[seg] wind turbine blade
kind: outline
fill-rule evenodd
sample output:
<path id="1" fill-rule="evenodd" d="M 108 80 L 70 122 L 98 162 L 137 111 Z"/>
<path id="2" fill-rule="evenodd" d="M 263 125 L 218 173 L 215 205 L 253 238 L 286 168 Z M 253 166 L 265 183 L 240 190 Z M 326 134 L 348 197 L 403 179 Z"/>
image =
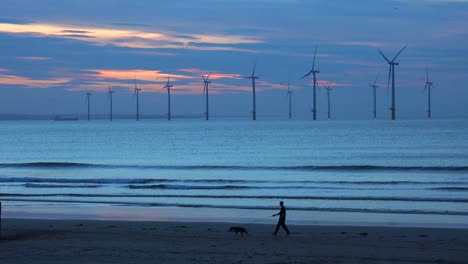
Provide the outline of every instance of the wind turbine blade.
<path id="1" fill-rule="evenodd" d="M 208 81 L 211 74 L 211 71 L 207 76 L 206 80 Z"/>
<path id="2" fill-rule="evenodd" d="M 257 64 L 255 61 L 254 67 L 252 73 L 252 75 L 250 76 L 254 77 L 255 76 L 256 64 Z"/>
<path id="3" fill-rule="evenodd" d="M 317 49 L 317 47 L 315 47 L 314 56 L 313 60 L 312 71 L 316 70 L 315 69 L 315 64 Z"/>
<path id="4" fill-rule="evenodd" d="M 312 70 L 310 71 L 299 79 L 300 80 L 301 80 L 308 76 L 312 73 Z"/>
<path id="5" fill-rule="evenodd" d="M 387 96 L 389 95 L 390 81 L 391 76 L 392 72 L 392 67 L 393 66 L 389 65 L 389 72 L 388 76 L 387 91 Z"/>
<path id="6" fill-rule="evenodd" d="M 391 63 L 391 61 L 384 55 L 380 49 L 378 49 L 379 52 L 384 59 L 389 63 Z"/>
<path id="7" fill-rule="evenodd" d="M 393 59 L 392 62 L 394 62 L 399 55 L 404 51 L 402 50 L 405 50 L 407 46 L 404 46 L 396 55 Z"/>
<path id="8" fill-rule="evenodd" d="M 428 66 L 426 66 L 426 82 L 429 82 L 428 71 Z"/>
<path id="9" fill-rule="evenodd" d="M 389 69 L 388 79 L 387 86 L 387 90 L 389 88 L 390 82 L 392 72 L 392 68 L 390 64 Z"/>

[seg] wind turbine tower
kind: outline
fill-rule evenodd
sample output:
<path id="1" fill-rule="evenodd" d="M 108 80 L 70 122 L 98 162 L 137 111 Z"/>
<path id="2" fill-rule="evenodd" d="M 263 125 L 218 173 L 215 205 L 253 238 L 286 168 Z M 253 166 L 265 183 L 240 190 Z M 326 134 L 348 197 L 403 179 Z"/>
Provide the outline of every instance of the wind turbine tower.
<path id="1" fill-rule="evenodd" d="M 287 93 L 289 102 L 289 119 L 292 119 L 292 96 L 293 92 L 290 88 L 290 83 L 288 79 L 288 89 Z"/>
<path id="2" fill-rule="evenodd" d="M 90 120 L 90 109 L 91 97 L 92 93 L 87 90 L 86 93 L 87 110 L 87 118 L 89 122 Z"/>
<path id="3" fill-rule="evenodd" d="M 390 60 L 378 49 L 379 52 L 389 65 L 388 84 L 388 88 L 390 84 L 390 80 L 391 78 L 392 86 L 392 104 L 390 109 L 392 113 L 392 120 L 395 120 L 396 118 L 395 98 L 395 66 L 400 64 L 398 63 L 400 62 L 395 62 L 396 59 L 407 46 L 404 46 L 396 55 L 392 60 Z"/>
<path id="4" fill-rule="evenodd" d="M 300 80 L 303 79 L 311 74 L 313 75 L 313 106 L 312 110 L 313 116 L 313 120 L 316 120 L 317 109 L 316 104 L 316 93 L 318 85 L 317 81 L 316 74 L 320 73 L 320 71 L 315 69 L 315 61 L 316 57 L 317 47 L 315 49 L 313 61 L 312 69 L 306 74 L 300 78 Z"/>
<path id="5" fill-rule="evenodd" d="M 374 107 L 373 109 L 374 119 L 378 118 L 377 117 L 377 108 L 376 104 L 377 106 L 376 92 L 376 88 L 380 87 L 377 84 L 376 86 L 377 79 L 377 77 L 373 84 L 371 83 L 369 83 L 369 86 L 373 88 L 373 99 Z"/>
<path id="6" fill-rule="evenodd" d="M 160 89 L 167 89 L 168 97 L 168 107 L 167 120 L 171 120 L 171 106 L 170 93 L 171 89 L 173 86 L 174 85 L 170 85 L 170 76 L 169 74 L 168 79 L 166 85 Z"/>
<path id="7" fill-rule="evenodd" d="M 332 118 L 331 117 L 331 113 L 330 108 L 331 108 L 330 99 L 330 94 L 331 90 L 334 90 L 330 88 L 330 82 L 326 88 L 327 93 L 328 109 L 328 119 Z"/>
<path id="8" fill-rule="evenodd" d="M 110 121 L 113 121 L 113 94 L 114 92 L 110 86 L 108 88 L 108 100 L 110 109 L 109 110 L 109 115 Z"/>
<path id="9" fill-rule="evenodd" d="M 136 77 L 135 80 L 134 92 L 133 96 L 137 95 L 136 96 L 136 121 L 139 121 L 140 120 L 139 105 L 139 93 L 141 90 L 142 89 L 138 88 L 137 87 Z"/>
<path id="10" fill-rule="evenodd" d="M 428 90 L 428 109 L 427 111 L 429 120 L 431 117 L 431 88 L 434 87 L 433 84 L 433 82 L 429 81 L 428 68 L 426 68 L 426 85 L 424 89 L 424 91 Z"/>
<path id="11" fill-rule="evenodd" d="M 206 77 L 202 74 L 201 75 L 203 79 L 204 83 L 204 88 L 203 93 L 205 97 L 205 119 L 208 120 L 209 120 L 209 83 L 212 83 L 208 80 L 211 74 L 210 72 Z"/>
<path id="12" fill-rule="evenodd" d="M 253 107 L 252 116 L 252 120 L 256 120 L 256 88 L 255 83 L 256 85 L 256 79 L 260 79 L 259 78 L 258 76 L 255 76 L 256 64 L 255 62 L 254 67 L 252 73 L 250 76 L 244 77 L 244 78 L 253 80 L 252 81 L 252 85 L 253 99 Z"/>

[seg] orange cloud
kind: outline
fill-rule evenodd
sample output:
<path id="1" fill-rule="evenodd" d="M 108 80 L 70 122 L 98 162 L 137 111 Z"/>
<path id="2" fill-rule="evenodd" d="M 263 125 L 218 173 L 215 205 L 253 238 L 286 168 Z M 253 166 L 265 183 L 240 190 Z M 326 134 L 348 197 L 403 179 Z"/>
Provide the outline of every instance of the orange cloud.
<path id="1" fill-rule="evenodd" d="M 175 32 L 153 32 L 138 30 L 127 30 L 111 28 L 95 27 L 88 27 L 73 25 L 47 24 L 36 23 L 28 24 L 20 24 L 0 23 L 0 32 L 15 34 L 27 34 L 35 36 L 45 36 L 71 39 L 91 43 L 97 45 L 110 45 L 122 47 L 137 48 L 170 48 L 187 49 L 210 50 L 239 50 L 235 48 L 224 46 L 231 44 L 255 44 L 262 43 L 261 40 L 250 37 L 238 35 L 192 34 L 182 34 Z M 211 44 L 212 46 L 197 47 L 192 44 Z M 221 46 L 214 46 L 217 44 Z"/>
<path id="2" fill-rule="evenodd" d="M 25 77 L 18 76 L 12 75 L 0 75 L 0 85 L 21 85 L 30 87 L 35 88 L 48 88 L 53 86 L 62 85 L 70 82 L 71 80 L 72 79 L 66 78 L 60 78 L 41 80 L 36 79 L 32 79 Z"/>
<path id="3" fill-rule="evenodd" d="M 95 69 L 91 69 L 89 73 L 82 74 L 83 77 L 101 79 L 110 79 L 127 80 L 131 80 L 135 79 L 139 81 L 153 82 L 158 83 L 168 79 L 169 73 L 163 73 L 158 70 L 144 70 L 140 69 L 132 70 Z M 194 77 L 190 76 L 177 74 L 170 74 L 172 80 L 176 81 L 178 79 L 191 79 Z"/>

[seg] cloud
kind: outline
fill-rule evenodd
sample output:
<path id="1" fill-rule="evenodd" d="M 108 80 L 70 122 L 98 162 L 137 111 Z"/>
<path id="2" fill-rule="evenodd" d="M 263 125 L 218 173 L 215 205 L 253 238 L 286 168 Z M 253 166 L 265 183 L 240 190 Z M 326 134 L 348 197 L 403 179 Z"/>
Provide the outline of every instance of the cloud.
<path id="1" fill-rule="evenodd" d="M 45 60 L 49 60 L 52 58 L 48 57 L 43 57 L 29 56 L 25 56 L 23 57 L 18 57 L 18 59 L 24 60 L 39 61 Z"/>
<path id="2" fill-rule="evenodd" d="M 199 77 L 202 72 L 205 75 L 210 74 L 210 80 L 227 79 L 242 79 L 242 77 L 240 74 L 234 73 L 221 73 L 216 71 L 204 70 L 194 68 L 190 68 L 188 69 L 178 69 L 179 71 L 191 73 L 195 74 Z"/>
<path id="3" fill-rule="evenodd" d="M 334 43 L 337 45 L 346 46 L 352 46 L 369 47 L 376 47 L 374 48 L 384 47 L 385 45 L 385 44 L 381 42 L 369 41 L 340 41 L 342 42 L 338 42 Z"/>
<path id="4" fill-rule="evenodd" d="M 241 49 L 234 46 L 240 44 L 257 44 L 262 43 L 261 39 L 240 35 L 193 34 L 183 34 L 166 31 L 154 32 L 141 30 L 95 27 L 86 27 L 75 25 L 47 24 L 36 23 L 26 24 L 0 23 L 0 32 L 11 34 L 15 34 L 30 35 L 40 37 L 44 36 L 62 38 L 88 42 L 98 46 L 111 45 L 119 47 L 124 47 L 140 49 L 158 49 L 162 48 L 171 49 L 217 50 L 239 50 L 250 51 L 247 49 Z"/>
<path id="5" fill-rule="evenodd" d="M 195 77 L 191 76 L 179 74 L 165 73 L 158 70 L 153 70 L 137 69 L 133 70 L 117 69 L 92 69 L 83 71 L 86 72 L 80 75 L 86 79 L 96 79 L 107 80 L 111 79 L 116 80 L 132 80 L 136 79 L 137 81 L 154 82 L 152 83 L 161 82 L 168 79 L 167 78 L 170 74 L 171 79 L 175 81 L 181 79 L 191 79 Z"/>
<path id="6" fill-rule="evenodd" d="M 19 76 L 13 75 L 6 75 L 0 74 L 0 85 L 16 85 L 25 86 L 31 88 L 48 88 L 69 83 L 69 82 L 73 80 L 69 78 L 64 78 L 42 79 L 33 79 L 26 77 Z"/>

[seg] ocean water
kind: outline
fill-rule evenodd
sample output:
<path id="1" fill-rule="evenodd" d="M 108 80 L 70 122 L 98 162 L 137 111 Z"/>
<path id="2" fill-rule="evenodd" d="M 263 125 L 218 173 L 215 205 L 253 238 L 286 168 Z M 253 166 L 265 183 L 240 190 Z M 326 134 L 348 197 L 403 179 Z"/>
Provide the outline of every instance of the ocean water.
<path id="1" fill-rule="evenodd" d="M 340 121 L 276 120 L 212 120 L 208 121 L 185 119 L 168 122 L 161 120 L 145 120 L 138 122 L 132 120 L 59 122 L 49 121 L 9 121 L 0 123 L 0 200 L 3 204 L 4 215 L 11 217 L 71 218 L 75 217 L 112 218 L 135 220 L 162 220 L 274 222 L 269 216 L 278 210 L 278 202 L 283 199 L 288 209 L 288 219 L 295 223 L 368 223 L 396 225 L 402 224 L 463 226 L 468 223 L 468 120 Z"/>

